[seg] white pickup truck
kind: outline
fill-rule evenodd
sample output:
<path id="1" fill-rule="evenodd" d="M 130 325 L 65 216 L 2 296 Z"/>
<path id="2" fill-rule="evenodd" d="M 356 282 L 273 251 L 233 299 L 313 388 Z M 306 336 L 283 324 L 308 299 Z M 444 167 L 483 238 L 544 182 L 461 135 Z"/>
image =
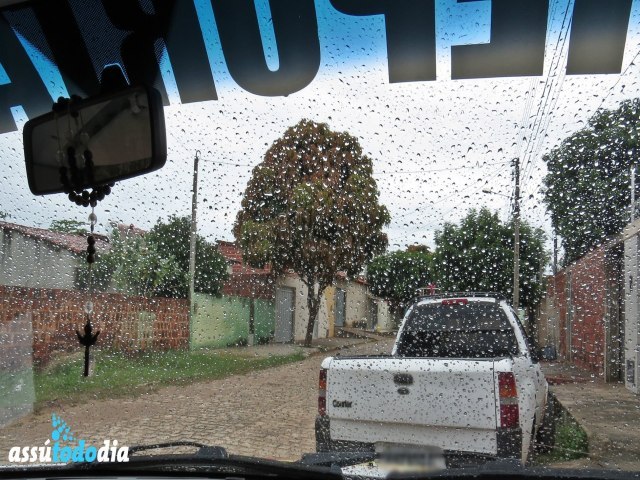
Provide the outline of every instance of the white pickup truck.
<path id="1" fill-rule="evenodd" d="M 548 391 L 548 386 L 537 360 L 529 348 L 520 322 L 506 300 L 498 295 L 465 293 L 421 298 L 407 311 L 398 333 L 391 355 L 350 357 L 338 356 L 324 359 L 320 373 L 316 440 L 318 452 L 383 450 L 390 448 L 435 449 L 444 458 L 463 458 L 467 461 L 491 458 L 514 458 L 526 462 L 535 435 L 543 420 Z"/>

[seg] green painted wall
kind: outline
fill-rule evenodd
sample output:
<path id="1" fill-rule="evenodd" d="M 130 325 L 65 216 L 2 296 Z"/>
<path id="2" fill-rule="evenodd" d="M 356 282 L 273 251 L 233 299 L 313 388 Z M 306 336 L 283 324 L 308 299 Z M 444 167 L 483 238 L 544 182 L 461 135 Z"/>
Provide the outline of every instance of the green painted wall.
<path id="1" fill-rule="evenodd" d="M 250 300 L 238 297 L 230 297 L 224 296 L 219 298 L 204 294 L 195 293 L 195 300 L 196 305 L 194 317 L 191 322 L 191 348 L 221 348 L 246 343 L 248 339 L 250 311 Z M 254 314 L 256 342 L 267 340 L 271 335 L 275 327 L 275 310 L 273 302 L 262 300 L 254 300 L 255 304 Z"/>

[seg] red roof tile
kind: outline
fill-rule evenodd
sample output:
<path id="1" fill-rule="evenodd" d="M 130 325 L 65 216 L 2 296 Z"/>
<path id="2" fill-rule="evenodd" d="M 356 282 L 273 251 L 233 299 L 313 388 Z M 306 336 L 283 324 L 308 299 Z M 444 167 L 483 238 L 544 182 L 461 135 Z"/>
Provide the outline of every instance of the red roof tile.
<path id="1" fill-rule="evenodd" d="M 85 253 L 87 246 L 87 236 L 76 234 L 55 232 L 47 229 L 32 227 L 5 222 L 0 222 L 0 228 L 4 230 L 18 232 L 26 236 L 46 242 L 77 254 L 81 254 Z M 97 252 L 109 250 L 110 246 L 109 241 L 107 236 L 99 234 L 94 234 L 96 241 Z"/>

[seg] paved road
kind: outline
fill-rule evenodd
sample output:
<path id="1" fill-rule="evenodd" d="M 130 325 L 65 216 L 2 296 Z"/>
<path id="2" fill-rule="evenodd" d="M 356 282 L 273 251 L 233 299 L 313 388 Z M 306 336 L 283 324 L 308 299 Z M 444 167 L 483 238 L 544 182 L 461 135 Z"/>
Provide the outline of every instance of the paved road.
<path id="1" fill-rule="evenodd" d="M 300 362 L 247 374 L 180 387 L 166 387 L 154 392 L 134 398 L 99 400 L 76 406 L 59 406 L 25 418 L 15 424 L 0 430 L 0 463 L 6 462 L 9 449 L 13 446 L 41 446 L 51 435 L 51 413 L 59 415 L 69 424 L 77 437 L 95 445 L 101 445 L 105 439 L 117 439 L 121 445 L 146 444 L 176 440 L 191 440 L 213 445 L 223 445 L 232 453 L 284 460 L 298 460 L 303 453 L 315 451 L 314 421 L 317 408 L 317 377 L 323 355 L 314 355 Z M 357 354 L 389 353 L 393 340 L 383 340 L 378 343 L 369 343 L 348 348 L 344 353 Z"/>

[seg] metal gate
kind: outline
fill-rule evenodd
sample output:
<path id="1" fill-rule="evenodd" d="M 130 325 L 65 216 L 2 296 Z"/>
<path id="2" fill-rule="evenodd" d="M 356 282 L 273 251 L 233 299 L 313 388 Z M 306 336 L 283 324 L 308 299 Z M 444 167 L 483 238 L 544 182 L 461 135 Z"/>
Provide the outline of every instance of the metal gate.
<path id="1" fill-rule="evenodd" d="M 276 288 L 276 320 L 274 338 L 274 342 L 279 343 L 289 343 L 294 341 L 294 310 L 295 290 L 291 288 L 283 287 Z"/>
<path id="2" fill-rule="evenodd" d="M 343 327 L 345 323 L 346 305 L 346 292 L 341 289 L 337 289 L 336 293 L 335 320 L 335 327 Z"/>

